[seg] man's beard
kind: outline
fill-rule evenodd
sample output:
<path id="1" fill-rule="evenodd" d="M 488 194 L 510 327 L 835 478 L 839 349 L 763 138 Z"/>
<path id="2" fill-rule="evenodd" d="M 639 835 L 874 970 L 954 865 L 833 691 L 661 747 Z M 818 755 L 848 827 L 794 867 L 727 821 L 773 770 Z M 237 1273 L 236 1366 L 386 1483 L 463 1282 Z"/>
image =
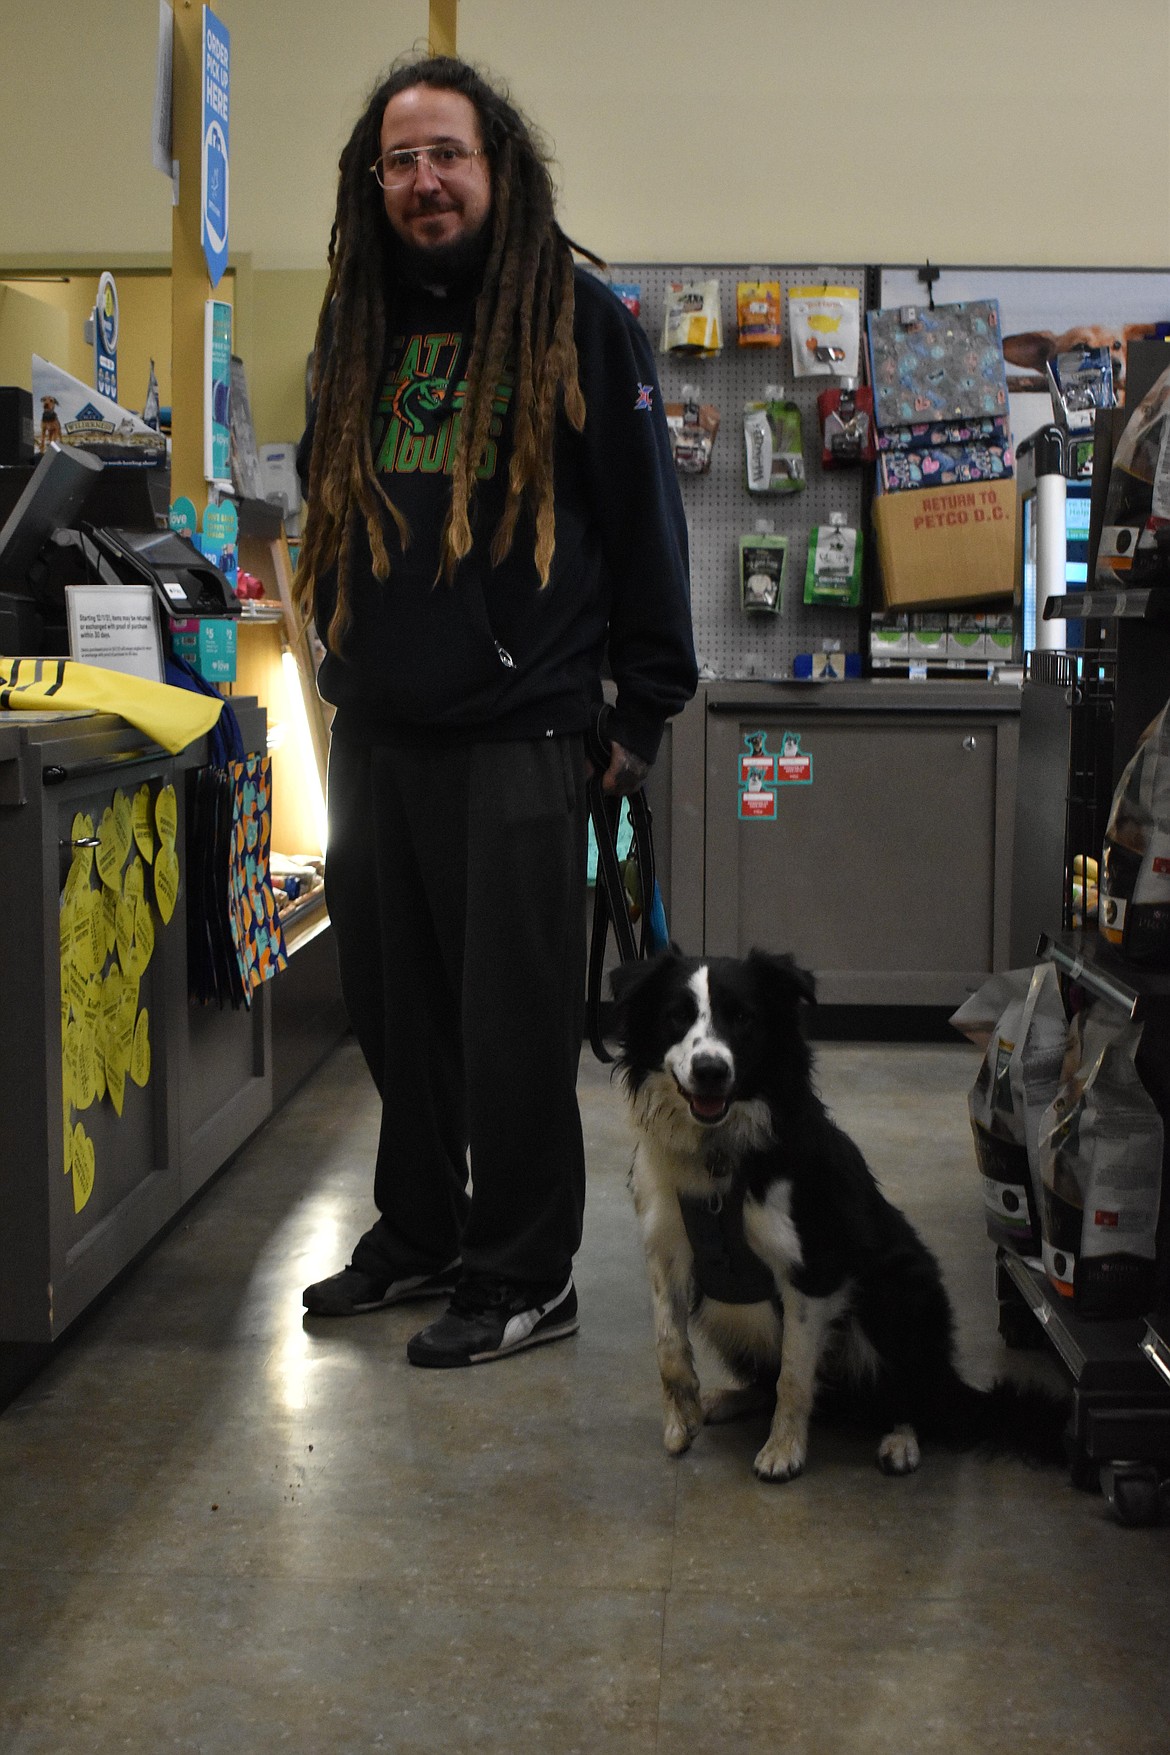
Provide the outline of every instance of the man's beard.
<path id="1" fill-rule="evenodd" d="M 490 248 L 491 230 L 489 215 L 476 231 L 435 245 L 422 245 L 407 241 L 392 233 L 392 247 L 404 275 L 421 286 L 449 289 L 456 285 L 478 283 L 482 276 Z"/>

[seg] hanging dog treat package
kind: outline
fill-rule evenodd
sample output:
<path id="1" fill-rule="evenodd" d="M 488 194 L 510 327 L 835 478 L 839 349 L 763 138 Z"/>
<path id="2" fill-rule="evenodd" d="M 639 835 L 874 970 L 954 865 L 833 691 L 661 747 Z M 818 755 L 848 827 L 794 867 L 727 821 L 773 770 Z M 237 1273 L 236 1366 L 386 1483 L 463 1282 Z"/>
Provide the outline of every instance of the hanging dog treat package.
<path id="1" fill-rule="evenodd" d="M 781 608 L 788 538 L 775 533 L 770 520 L 756 520 L 756 533 L 739 538 L 739 562 L 741 607 L 746 611 L 778 614 Z"/>
<path id="2" fill-rule="evenodd" d="M 784 397 L 779 386 L 766 385 L 762 400 L 746 402 L 744 406 L 745 474 L 748 491 L 758 494 L 789 494 L 803 490 L 806 484 L 801 413 L 797 405 Z"/>
<path id="3" fill-rule="evenodd" d="M 611 291 L 634 317 L 639 317 L 641 313 L 641 287 L 639 283 L 623 282 L 612 282 Z"/>
<path id="4" fill-rule="evenodd" d="M 700 392 L 694 385 L 683 385 L 682 402 L 665 402 L 664 408 L 676 470 L 683 475 L 706 474 L 710 468 L 713 448 L 720 424 L 720 416 L 714 405 L 700 402 Z"/>
<path id="5" fill-rule="evenodd" d="M 872 392 L 868 387 L 843 384 L 823 391 L 818 395 L 817 403 L 822 442 L 822 467 L 826 469 L 848 468 L 875 461 L 876 453 Z"/>
<path id="6" fill-rule="evenodd" d="M 716 277 L 698 280 L 673 280 L 667 286 L 662 343 L 662 353 L 686 354 L 710 358 L 722 350 L 722 335 L 719 282 Z"/>
<path id="7" fill-rule="evenodd" d="M 1155 719 L 1122 774 L 1115 793 L 1105 835 L 1103 855 L 1099 872 L 1098 907 L 1099 931 L 1128 960 L 1158 966 L 1170 965 L 1170 702 Z"/>
<path id="8" fill-rule="evenodd" d="M 737 339 L 739 347 L 780 347 L 782 338 L 781 322 L 780 282 L 776 281 L 738 281 L 736 291 L 737 325 Z"/>
<path id="9" fill-rule="evenodd" d="M 794 373 L 799 378 L 820 376 L 857 382 L 860 376 L 860 294 L 856 288 L 825 285 L 794 288 L 788 294 L 789 331 Z"/>
<path id="10" fill-rule="evenodd" d="M 1107 1318 L 1141 1317 L 1153 1299 L 1163 1151 L 1163 1125 L 1157 1107 L 1141 1081 L 1135 1062 L 1143 1026 L 1107 1006 L 1093 1003 L 1078 1018 L 1079 1055 L 1042 1118 L 1039 1131 L 1039 1156 L 1042 1184 L 1042 1255 L 1047 1276 L 1058 1292 L 1072 1301 L 1079 1315 Z"/>
<path id="11" fill-rule="evenodd" d="M 862 538 L 860 530 L 848 527 L 845 512 L 831 512 L 828 526 L 812 527 L 809 538 L 803 603 L 807 605 L 834 605 L 842 607 L 856 607 L 860 604 L 862 577 Z"/>

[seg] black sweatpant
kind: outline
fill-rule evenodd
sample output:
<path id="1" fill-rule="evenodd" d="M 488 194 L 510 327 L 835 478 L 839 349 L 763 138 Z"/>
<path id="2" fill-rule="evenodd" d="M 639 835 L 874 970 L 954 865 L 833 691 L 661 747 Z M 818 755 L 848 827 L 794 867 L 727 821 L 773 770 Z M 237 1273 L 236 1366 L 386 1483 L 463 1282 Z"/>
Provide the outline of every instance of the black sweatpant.
<path id="1" fill-rule="evenodd" d="M 468 1271 L 520 1281 L 558 1281 L 566 1277 L 581 1237 L 586 1176 L 575 1081 L 583 1033 L 585 952 L 585 781 L 583 743 L 579 736 L 432 748 L 399 742 L 369 747 L 334 738 L 330 758 L 326 889 L 348 1014 L 384 1104 L 373 1188 L 379 1219 L 353 1250 L 354 1266 L 394 1277 L 439 1269 L 459 1255 Z"/>

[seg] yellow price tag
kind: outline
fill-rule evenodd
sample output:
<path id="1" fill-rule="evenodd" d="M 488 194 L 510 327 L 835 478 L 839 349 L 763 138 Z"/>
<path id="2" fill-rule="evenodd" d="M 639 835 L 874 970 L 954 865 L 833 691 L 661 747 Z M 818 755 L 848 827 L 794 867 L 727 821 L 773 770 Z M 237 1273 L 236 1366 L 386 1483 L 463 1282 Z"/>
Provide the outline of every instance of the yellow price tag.
<path id="1" fill-rule="evenodd" d="M 133 946 L 135 915 L 134 905 L 123 897 L 118 903 L 116 911 L 116 940 L 118 956 L 124 975 L 134 977 L 137 973 L 133 960 Z"/>
<path id="2" fill-rule="evenodd" d="M 103 812 L 97 831 L 98 845 L 96 856 L 97 869 L 103 884 L 115 889 L 120 888 L 120 875 L 126 849 L 119 850 L 118 828 L 112 808 L 107 807 Z"/>
<path id="3" fill-rule="evenodd" d="M 147 901 L 140 895 L 135 904 L 135 959 L 137 972 L 140 978 L 150 962 L 154 950 L 155 938 L 154 922 Z"/>
<path id="4" fill-rule="evenodd" d="M 155 820 L 160 840 L 164 847 L 174 850 L 177 834 L 177 799 L 173 784 L 168 784 L 160 789 L 155 805 Z"/>
<path id="5" fill-rule="evenodd" d="M 130 798 L 123 790 L 119 789 L 115 792 L 112 804 L 115 824 L 116 842 L 121 854 L 121 863 L 125 860 L 133 841 L 133 813 Z"/>
<path id="6" fill-rule="evenodd" d="M 173 847 L 164 844 L 159 851 L 154 864 L 154 887 L 159 913 L 164 924 L 169 924 L 177 901 L 179 885 L 179 862 Z"/>
<path id="7" fill-rule="evenodd" d="M 152 821 L 150 788 L 148 783 L 144 782 L 135 793 L 132 809 L 132 824 L 134 840 L 143 859 L 149 864 L 153 862 L 154 854 L 154 839 Z"/>
<path id="8" fill-rule="evenodd" d="M 74 1212 L 79 1214 L 87 1203 L 92 1193 L 95 1174 L 95 1152 L 93 1140 L 87 1134 L 79 1122 L 74 1129 L 72 1160 Z"/>
<path id="9" fill-rule="evenodd" d="M 143 1088 L 149 1079 L 151 1063 L 151 1048 L 149 1032 L 149 1016 L 145 1007 L 138 1015 L 134 1030 L 130 1064 L 130 1075 L 136 1085 Z"/>

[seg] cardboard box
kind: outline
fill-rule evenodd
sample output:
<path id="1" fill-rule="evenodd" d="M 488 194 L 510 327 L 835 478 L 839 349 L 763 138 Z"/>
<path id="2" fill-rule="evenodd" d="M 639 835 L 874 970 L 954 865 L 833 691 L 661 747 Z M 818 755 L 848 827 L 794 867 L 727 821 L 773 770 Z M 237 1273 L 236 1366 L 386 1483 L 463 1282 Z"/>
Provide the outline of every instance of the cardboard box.
<path id="1" fill-rule="evenodd" d="M 892 608 L 975 603 L 1011 596 L 1014 581 L 1017 490 L 1014 478 L 1006 481 L 967 484 L 878 496 L 873 502 L 873 517 L 885 605 Z"/>

